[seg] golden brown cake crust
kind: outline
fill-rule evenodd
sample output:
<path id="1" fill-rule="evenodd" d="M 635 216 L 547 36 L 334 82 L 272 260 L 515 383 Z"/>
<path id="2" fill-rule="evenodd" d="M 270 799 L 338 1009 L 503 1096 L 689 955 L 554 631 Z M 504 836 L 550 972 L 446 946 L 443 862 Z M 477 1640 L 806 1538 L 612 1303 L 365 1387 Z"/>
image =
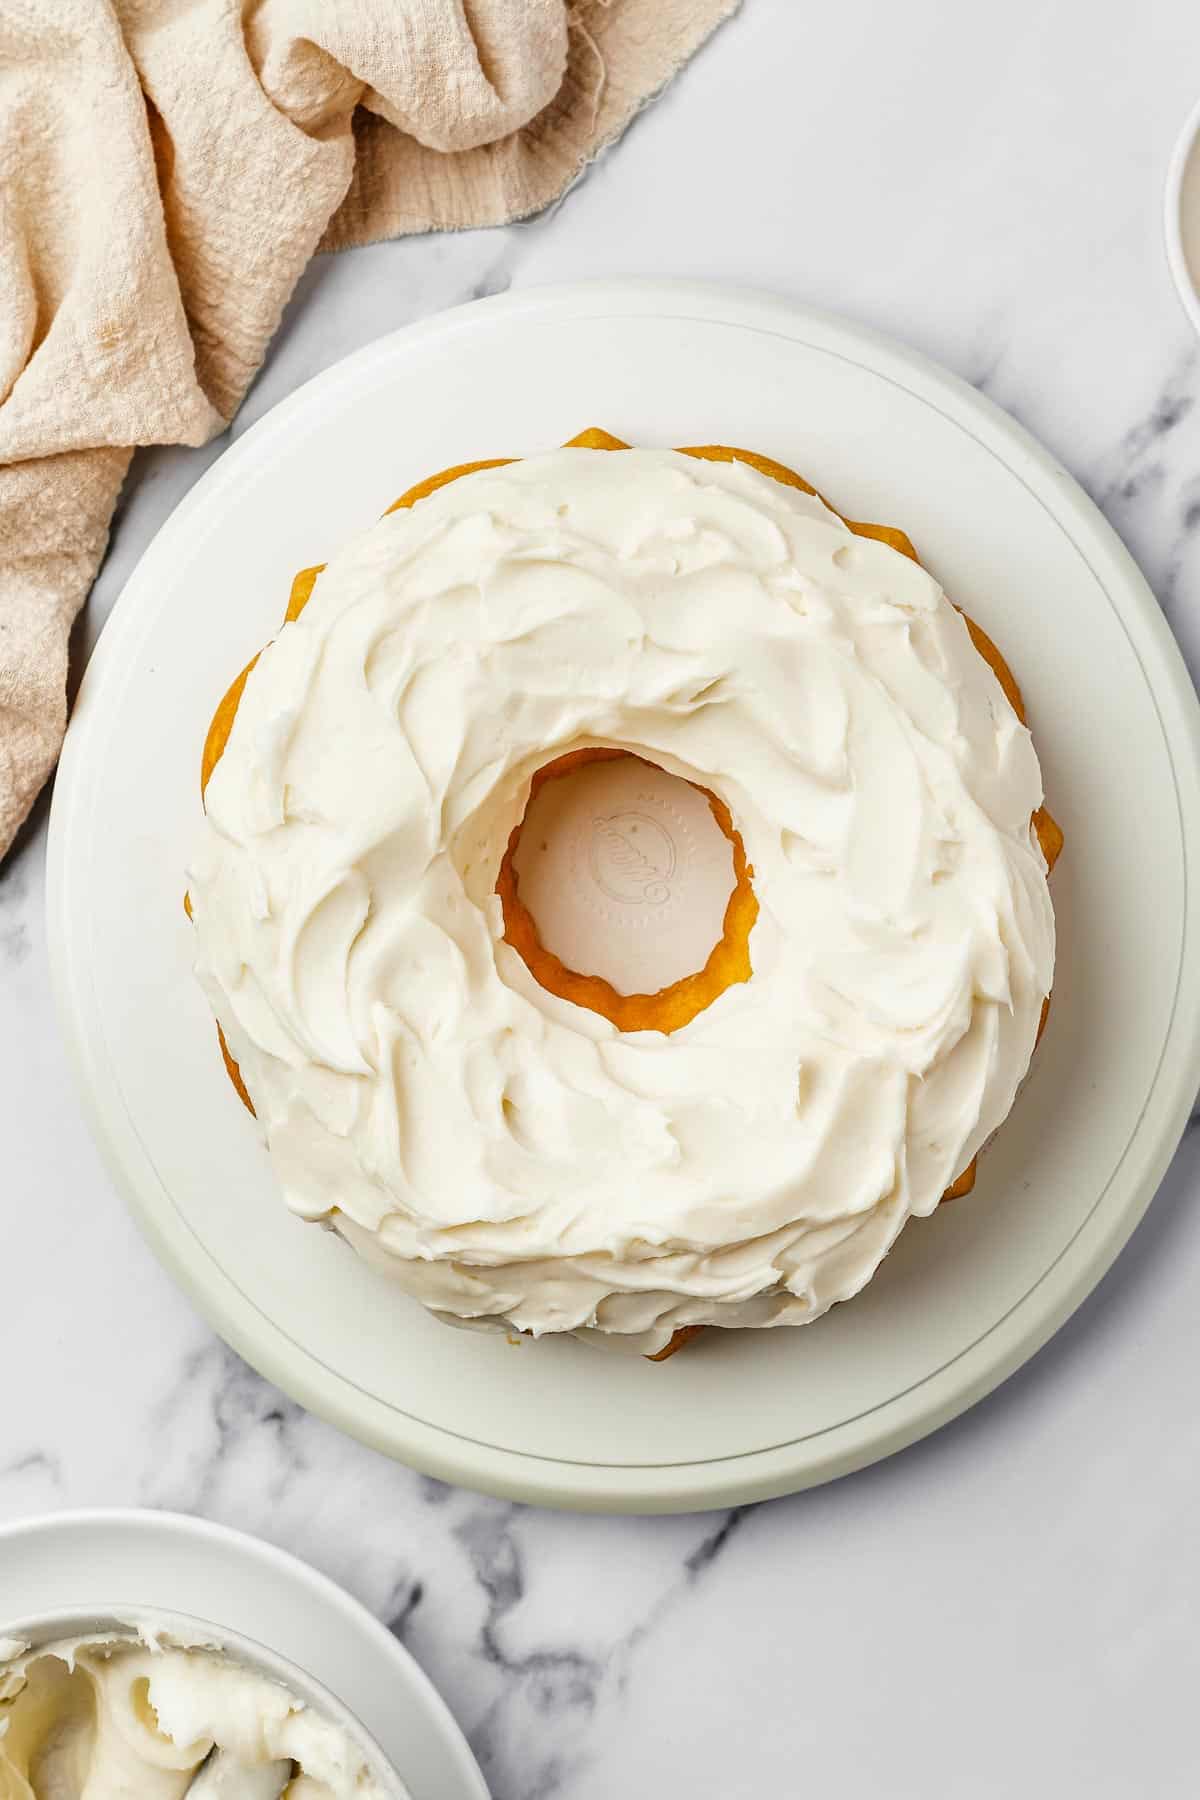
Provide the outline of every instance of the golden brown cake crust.
<path id="1" fill-rule="evenodd" d="M 694 1338 L 702 1333 L 705 1327 L 700 1324 L 678 1328 L 663 1349 L 645 1359 L 657 1363 L 665 1361 Z"/>

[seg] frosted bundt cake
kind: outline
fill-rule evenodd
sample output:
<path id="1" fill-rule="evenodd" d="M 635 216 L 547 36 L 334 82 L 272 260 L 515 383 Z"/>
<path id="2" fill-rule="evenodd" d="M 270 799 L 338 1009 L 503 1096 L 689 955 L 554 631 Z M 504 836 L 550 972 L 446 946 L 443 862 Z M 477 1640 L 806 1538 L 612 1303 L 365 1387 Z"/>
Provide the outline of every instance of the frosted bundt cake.
<path id="1" fill-rule="evenodd" d="M 550 455 L 452 469 L 414 489 L 328 565 L 297 576 L 284 627 L 221 701 L 202 754 L 206 825 L 188 874 L 199 967 L 232 1079 L 259 1121 L 286 1201 L 302 1217 L 327 1223 L 415 1298 L 450 1321 L 532 1334 L 574 1332 L 661 1357 L 698 1328 L 806 1324 L 868 1283 L 905 1223 L 972 1185 L 976 1154 L 1007 1116 L 1040 1034 L 1054 969 L 1054 921 L 1046 877 L 1061 845 L 1014 680 L 991 640 L 952 606 L 899 531 L 844 522 L 791 470 L 742 450 L 636 451 L 595 430 Z M 579 932 L 550 918 L 575 881 L 592 893 L 603 930 L 625 938 L 625 976 L 572 963 Z M 697 870 L 723 904 L 698 934 L 677 894 Z M 592 835 L 578 857 L 556 844 L 554 819 L 572 806 Z M 602 783 L 625 783 L 619 805 L 598 799 Z"/>

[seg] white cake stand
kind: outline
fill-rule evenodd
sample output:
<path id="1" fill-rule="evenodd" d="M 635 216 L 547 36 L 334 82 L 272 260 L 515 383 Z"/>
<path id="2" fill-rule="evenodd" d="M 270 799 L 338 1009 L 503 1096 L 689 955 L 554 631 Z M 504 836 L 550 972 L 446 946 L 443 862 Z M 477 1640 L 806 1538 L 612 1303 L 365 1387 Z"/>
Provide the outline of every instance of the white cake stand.
<path id="1" fill-rule="evenodd" d="M 1151 593 L 1111 529 L 1063 469 L 995 406 L 929 362 L 854 326 L 766 296 L 658 282 L 574 286 L 491 298 L 394 334 L 327 371 L 250 429 L 197 484 L 153 543 L 114 611 L 85 679 L 59 772 L 51 824 L 49 922 L 57 1001 L 87 1110 L 113 1175 L 159 1254 L 225 1338 L 287 1392 L 361 1438 L 438 1477 L 545 1504 L 634 1510 L 704 1508 L 781 1493 L 849 1471 L 914 1440 L 974 1402 L 1041 1346 L 1107 1269 L 1149 1202 L 1180 1135 L 1200 1075 L 1200 713 L 1187 673 Z M 182 872 L 200 818 L 197 755 L 216 697 L 279 624 L 292 571 L 322 559 L 424 473 L 470 458 L 541 451 L 594 423 L 643 445 L 721 441 L 758 448 L 804 471 L 848 516 L 902 524 L 941 583 L 998 640 L 1023 686 L 1066 852 L 1053 881 L 1061 944 L 1051 1025 L 1016 1109 L 985 1160 L 975 1194 L 910 1227 L 869 1291 L 808 1330 L 706 1335 L 661 1367 L 565 1342 L 521 1343 L 444 1329 L 330 1239 L 284 1212 L 251 1121 L 234 1098 L 215 1051 L 212 1021 L 192 978 Z"/>

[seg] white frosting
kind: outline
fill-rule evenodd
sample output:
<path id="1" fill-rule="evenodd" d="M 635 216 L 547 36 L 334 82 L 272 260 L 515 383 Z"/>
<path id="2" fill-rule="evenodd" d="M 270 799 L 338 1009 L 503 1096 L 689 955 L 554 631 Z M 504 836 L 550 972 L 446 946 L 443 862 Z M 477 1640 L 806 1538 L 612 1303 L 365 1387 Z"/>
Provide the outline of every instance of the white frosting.
<path id="1" fill-rule="evenodd" d="M 63 1640 L 33 1649 L 5 1640 L 6 1659 L 0 1665 L 0 1800 L 181 1800 L 279 1800 L 384 1800 L 384 1792 L 365 1764 L 362 1750 L 339 1725 L 315 1712 L 277 1682 L 209 1648 L 186 1647 L 148 1633 L 140 1637 L 101 1636 Z"/>
<path id="2" fill-rule="evenodd" d="M 1044 862 L 1029 825 L 1043 790 L 1033 744 L 933 578 L 886 545 L 856 537 L 822 503 L 737 464 L 703 463 L 674 452 L 566 450 L 463 478 L 376 525 L 328 564 L 305 611 L 259 658 L 207 795 L 208 820 L 190 872 L 200 974 L 252 1097 L 288 1204 L 304 1218 L 328 1221 L 420 1301 L 454 1319 L 541 1332 L 597 1329 L 647 1352 L 686 1323 L 760 1327 L 808 1322 L 867 1283 L 908 1217 L 926 1214 L 1007 1114 L 1029 1063 L 1053 969 L 1054 927 Z M 545 994 L 503 938 L 496 871 L 538 765 L 587 743 L 624 746 L 721 796 L 743 836 L 761 909 L 749 943 L 753 973 L 675 1034 L 622 1035 L 596 1014 Z"/>

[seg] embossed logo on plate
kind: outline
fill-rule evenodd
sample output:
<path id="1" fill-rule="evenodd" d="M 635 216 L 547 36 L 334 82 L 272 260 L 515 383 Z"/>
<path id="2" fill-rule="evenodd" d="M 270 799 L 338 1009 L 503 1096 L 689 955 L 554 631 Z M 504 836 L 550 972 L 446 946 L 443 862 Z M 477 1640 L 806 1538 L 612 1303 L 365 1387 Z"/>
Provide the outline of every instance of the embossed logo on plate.
<path id="1" fill-rule="evenodd" d="M 610 899 L 626 904 L 661 906 L 671 898 L 671 882 L 678 865 L 674 842 L 661 823 L 643 812 L 630 810 L 592 819 L 588 853 L 588 868 L 597 885 Z"/>

